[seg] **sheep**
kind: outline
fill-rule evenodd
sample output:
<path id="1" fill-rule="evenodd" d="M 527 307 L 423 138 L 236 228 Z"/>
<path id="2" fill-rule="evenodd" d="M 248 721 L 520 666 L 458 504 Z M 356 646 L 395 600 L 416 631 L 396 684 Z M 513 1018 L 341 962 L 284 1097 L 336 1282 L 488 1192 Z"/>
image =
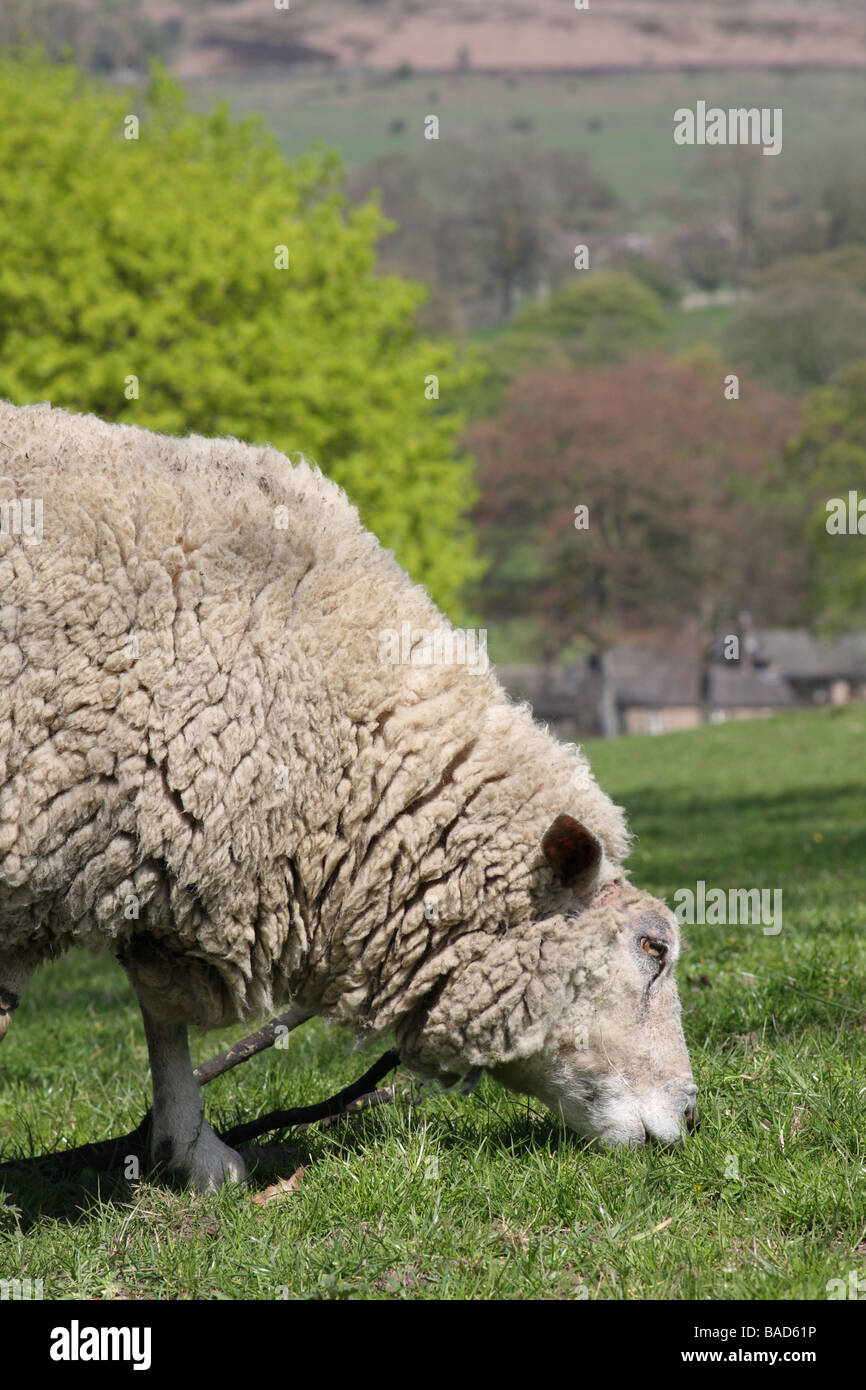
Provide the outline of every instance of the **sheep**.
<path id="1" fill-rule="evenodd" d="M 34 968 L 74 945 L 115 953 L 140 999 L 153 1084 L 153 1159 L 203 1189 L 245 1175 L 243 1161 L 207 1126 L 190 1062 L 187 1028 L 225 1027 L 284 1005 L 351 1027 L 362 1041 L 394 1032 L 404 1065 L 448 1084 L 482 1068 L 508 1088 L 538 1097 L 579 1134 L 603 1143 L 677 1142 L 693 1122 L 695 1094 L 674 976 L 680 935 L 667 906 L 630 885 L 623 863 L 631 843 L 623 812 L 600 789 L 581 750 L 558 742 L 505 694 L 477 643 L 464 662 L 421 635 L 452 630 L 430 599 L 363 525 L 342 490 L 309 463 L 230 439 L 167 436 L 53 408 L 0 403 L 0 499 L 14 523 L 0 529 L 0 1032 L 3 1036 Z"/>

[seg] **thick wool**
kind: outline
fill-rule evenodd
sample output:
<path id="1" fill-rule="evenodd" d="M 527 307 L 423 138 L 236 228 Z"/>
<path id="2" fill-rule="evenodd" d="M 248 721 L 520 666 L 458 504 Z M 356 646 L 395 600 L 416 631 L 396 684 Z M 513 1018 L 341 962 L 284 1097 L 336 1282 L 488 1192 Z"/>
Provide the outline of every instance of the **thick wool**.
<path id="1" fill-rule="evenodd" d="M 0 947 L 46 958 L 75 943 L 118 953 L 152 1013 L 210 1028 L 293 1001 L 373 1036 L 393 1028 L 411 1054 L 438 1067 L 499 1062 L 531 1053 L 582 985 L 603 990 L 607 946 L 622 917 L 595 913 L 586 927 L 540 851 L 540 838 L 557 815 L 567 811 L 600 838 L 605 856 L 596 885 L 621 879 L 628 838 L 622 813 L 598 787 L 581 752 L 556 742 L 486 674 L 457 663 L 425 666 L 382 662 L 382 631 L 448 626 L 429 598 L 365 529 L 342 491 L 308 464 L 228 439 L 175 439 L 42 406 L 0 405 L 0 502 L 42 499 L 42 538 L 32 545 L 13 529 L 0 534 Z"/>

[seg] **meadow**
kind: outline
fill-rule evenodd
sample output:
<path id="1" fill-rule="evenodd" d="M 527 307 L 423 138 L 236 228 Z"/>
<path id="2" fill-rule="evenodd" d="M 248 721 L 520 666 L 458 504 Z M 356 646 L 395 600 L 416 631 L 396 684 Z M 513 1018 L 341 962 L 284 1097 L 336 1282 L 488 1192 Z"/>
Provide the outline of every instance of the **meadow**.
<path id="1" fill-rule="evenodd" d="M 691 927 L 679 970 L 685 1027 L 700 1093 L 701 1128 L 682 1148 L 594 1152 L 534 1103 L 508 1095 L 488 1079 L 468 1098 L 424 1089 L 405 1072 L 397 1072 L 395 1103 L 264 1146 L 249 1187 L 202 1196 L 163 1184 L 95 1175 L 55 1182 L 7 1172 L 0 1194 L 0 1278 L 42 1278 L 45 1298 L 184 1299 L 825 1299 L 829 1280 L 866 1277 L 866 886 L 866 707 L 857 705 L 655 737 L 627 737 L 588 746 L 599 782 L 626 807 L 637 838 L 630 869 L 635 883 L 668 897 L 702 879 L 710 886 L 782 889 L 783 930 L 769 937 L 758 927 Z M 148 1104 L 145 1046 L 135 1001 L 117 964 L 78 953 L 38 972 L 0 1053 L 0 1158 L 39 1153 L 121 1132 L 135 1124 Z M 358 1075 L 375 1055 L 352 1053 L 349 1035 L 315 1020 L 292 1036 L 289 1048 L 254 1059 L 207 1087 L 208 1116 L 220 1129 L 271 1108 L 319 1100 Z M 262 1208 L 252 1196 L 302 1167 L 295 1188 Z M 195 1038 L 194 1058 L 201 1061 L 241 1033 Z"/>
<path id="2" fill-rule="evenodd" d="M 857 167 L 866 137 L 866 103 L 861 72 L 838 70 L 723 72 L 562 73 L 533 75 L 466 73 L 416 74 L 409 70 L 405 74 L 361 73 L 287 77 L 284 73 L 188 82 L 191 101 L 202 110 L 225 98 L 236 115 L 259 112 L 289 158 L 302 156 L 317 140 L 340 152 L 348 173 L 395 152 L 448 161 L 455 140 L 475 150 L 494 149 L 530 159 L 536 150 L 585 151 L 595 171 L 605 178 L 629 214 L 628 229 L 645 233 L 661 232 L 678 223 L 680 196 L 695 204 L 719 194 L 718 160 L 709 176 L 705 150 L 674 145 L 673 111 L 704 98 L 709 105 L 783 107 L 783 156 L 762 160 L 762 187 L 781 198 L 808 188 L 834 168 Z M 441 117 L 440 141 L 423 140 L 423 119 L 430 111 Z"/>

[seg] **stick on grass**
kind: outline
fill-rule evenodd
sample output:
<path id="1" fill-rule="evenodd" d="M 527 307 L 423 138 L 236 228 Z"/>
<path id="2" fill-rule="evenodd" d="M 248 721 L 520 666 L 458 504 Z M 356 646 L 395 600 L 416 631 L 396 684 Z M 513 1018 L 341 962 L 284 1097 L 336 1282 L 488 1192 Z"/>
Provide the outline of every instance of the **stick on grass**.
<path id="1" fill-rule="evenodd" d="M 218 1136 L 232 1147 L 272 1131 L 332 1119 L 344 1113 L 352 1113 L 371 1105 L 385 1103 L 386 1093 L 374 1090 L 378 1081 L 399 1064 L 399 1051 L 391 1048 L 357 1081 L 321 1103 L 270 1112 L 256 1120 L 234 1126 Z M 0 1165 L 0 1175 L 16 1170 L 71 1177 L 90 1169 L 99 1172 L 107 1172 L 124 1165 L 133 1157 L 143 1164 L 148 1162 L 151 1116 L 149 1110 L 135 1129 L 123 1135 L 53 1153 L 8 1161 Z M 261 1028 L 193 1070 L 200 1087 L 273 1045 L 285 1030 L 291 1031 L 312 1016 L 299 1009 L 293 1008 L 271 1020 Z"/>

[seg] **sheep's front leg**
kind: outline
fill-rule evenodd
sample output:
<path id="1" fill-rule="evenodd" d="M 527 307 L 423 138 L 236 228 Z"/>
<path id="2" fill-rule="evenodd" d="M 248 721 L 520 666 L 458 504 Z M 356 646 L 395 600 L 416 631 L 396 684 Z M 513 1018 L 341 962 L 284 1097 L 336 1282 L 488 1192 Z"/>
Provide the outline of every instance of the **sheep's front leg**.
<path id="1" fill-rule="evenodd" d="M 229 1180 L 242 1181 L 246 1176 L 245 1165 L 239 1154 L 222 1142 L 205 1119 L 199 1085 L 195 1079 L 190 1059 L 186 1025 L 158 1020 L 141 1004 L 148 1047 L 153 1087 L 153 1121 L 151 1150 L 153 1161 L 179 1173 L 200 1190 L 212 1189 Z"/>

